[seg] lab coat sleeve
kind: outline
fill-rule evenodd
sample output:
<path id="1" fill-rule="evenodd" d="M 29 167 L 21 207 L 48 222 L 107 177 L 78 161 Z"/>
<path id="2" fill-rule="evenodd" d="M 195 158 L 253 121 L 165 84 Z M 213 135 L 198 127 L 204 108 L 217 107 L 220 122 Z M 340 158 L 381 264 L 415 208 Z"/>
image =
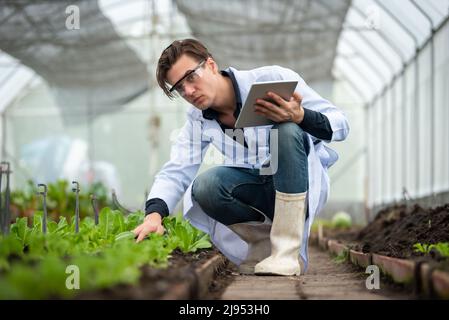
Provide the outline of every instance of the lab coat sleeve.
<path id="1" fill-rule="evenodd" d="M 188 118 L 176 139 L 175 143 L 171 149 L 170 159 L 156 176 L 152 187 L 147 199 L 158 198 L 162 199 L 166 203 L 170 213 L 172 214 L 177 204 L 193 180 L 197 173 L 203 159 L 204 154 L 207 149 L 209 142 L 202 141 L 201 136 L 201 132 L 202 122 L 188 114 Z"/>
<path id="2" fill-rule="evenodd" d="M 325 115 L 329 121 L 333 133 L 330 140 L 323 140 L 328 143 L 332 141 L 341 141 L 345 140 L 350 130 L 348 122 L 346 117 L 342 110 L 339 109 L 330 102 L 322 97 L 311 88 L 307 84 L 297 73 L 289 69 L 277 66 L 277 69 L 282 80 L 298 80 L 298 85 L 296 90 L 302 97 L 302 107 L 319 112 Z"/>

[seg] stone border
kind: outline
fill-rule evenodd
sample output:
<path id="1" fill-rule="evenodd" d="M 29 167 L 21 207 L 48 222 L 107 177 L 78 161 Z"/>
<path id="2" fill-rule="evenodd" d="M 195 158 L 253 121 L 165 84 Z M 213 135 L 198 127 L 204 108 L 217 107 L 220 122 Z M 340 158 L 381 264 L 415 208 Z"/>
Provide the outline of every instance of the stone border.
<path id="1" fill-rule="evenodd" d="M 372 259 L 372 255 L 369 253 L 364 253 L 356 251 L 351 249 L 349 253 L 349 257 L 351 262 L 356 265 L 362 268 L 365 268 L 373 264 Z"/>
<path id="2" fill-rule="evenodd" d="M 216 254 L 203 264 L 192 271 L 192 276 L 187 280 L 181 283 L 176 284 L 169 289 L 159 300 L 185 300 L 202 299 L 207 298 L 207 294 L 209 291 L 209 287 L 217 271 L 225 265 L 226 260 L 222 254 Z"/>
<path id="3" fill-rule="evenodd" d="M 449 273 L 438 270 L 435 270 L 431 275 L 431 281 L 432 287 L 430 288 L 434 291 L 432 293 L 436 294 L 439 298 L 445 299 L 449 299 Z"/>
<path id="4" fill-rule="evenodd" d="M 434 270 L 428 263 L 420 263 L 410 260 L 394 258 L 383 255 L 359 252 L 351 249 L 347 246 L 339 241 L 323 237 L 319 238 L 318 234 L 312 233 L 309 239 L 309 243 L 318 247 L 325 251 L 328 251 L 334 255 L 340 255 L 349 253 L 348 257 L 349 262 L 359 267 L 364 268 L 370 265 L 377 265 L 382 273 L 390 278 L 395 282 L 400 284 L 413 286 L 415 292 L 431 298 L 449 299 L 449 273 L 439 270 Z"/>
<path id="5" fill-rule="evenodd" d="M 391 278 L 397 283 L 406 285 L 415 283 L 415 272 L 417 265 L 414 261 L 394 258 L 376 254 L 372 254 L 372 261 L 375 266 L 376 264 L 383 273 Z"/>

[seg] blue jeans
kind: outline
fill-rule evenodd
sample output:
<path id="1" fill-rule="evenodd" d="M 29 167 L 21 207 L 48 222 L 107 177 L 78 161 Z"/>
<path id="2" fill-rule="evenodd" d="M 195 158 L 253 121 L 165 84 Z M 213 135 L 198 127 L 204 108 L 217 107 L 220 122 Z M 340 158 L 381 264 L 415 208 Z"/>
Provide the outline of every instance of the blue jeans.
<path id="1" fill-rule="evenodd" d="M 195 180 L 192 187 L 192 195 L 207 215 L 225 225 L 229 225 L 243 222 L 264 220 L 259 210 L 273 220 L 275 197 L 276 191 L 287 193 L 302 193 L 308 191 L 308 165 L 307 158 L 309 151 L 307 136 L 297 124 L 291 123 L 273 125 L 273 129 L 278 129 L 278 169 L 274 175 L 259 175 L 259 169 L 252 169 L 229 167 L 215 167 L 199 175 Z"/>

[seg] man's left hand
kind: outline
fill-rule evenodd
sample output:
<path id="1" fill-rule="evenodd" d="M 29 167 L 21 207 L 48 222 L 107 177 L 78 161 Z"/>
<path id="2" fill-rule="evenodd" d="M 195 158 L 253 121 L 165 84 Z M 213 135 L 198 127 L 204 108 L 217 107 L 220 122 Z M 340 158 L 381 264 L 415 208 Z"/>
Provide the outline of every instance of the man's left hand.
<path id="1" fill-rule="evenodd" d="M 272 92 L 268 92 L 267 96 L 277 104 L 261 99 L 257 99 L 255 105 L 254 105 L 256 113 L 262 115 L 271 120 L 277 123 L 289 122 L 293 122 L 299 124 L 303 121 L 304 115 L 304 110 L 302 106 L 302 98 L 300 94 L 296 92 L 293 93 L 293 95 L 289 101 L 284 100 L 283 98 L 276 94 Z"/>

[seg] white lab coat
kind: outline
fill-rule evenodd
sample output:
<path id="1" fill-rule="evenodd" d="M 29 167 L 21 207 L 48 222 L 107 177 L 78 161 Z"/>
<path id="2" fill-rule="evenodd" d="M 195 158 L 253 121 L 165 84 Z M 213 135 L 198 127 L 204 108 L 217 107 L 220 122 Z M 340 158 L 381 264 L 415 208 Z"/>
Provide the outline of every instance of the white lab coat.
<path id="1" fill-rule="evenodd" d="M 224 134 L 216 121 L 203 118 L 201 111 L 191 106 L 187 112 L 187 120 L 180 133 L 175 144 L 172 148 L 171 158 L 156 177 L 148 198 L 162 198 L 167 204 L 171 214 L 184 193 L 183 212 L 184 216 L 196 227 L 210 235 L 212 241 L 218 249 L 234 263 L 239 264 L 243 261 L 247 253 L 247 244 L 228 228 L 224 225 L 207 216 L 191 195 L 192 185 L 207 147 L 212 143 L 229 160 L 225 166 L 252 168 L 258 168 L 269 160 L 269 150 L 268 138 L 265 143 L 258 142 L 258 158 L 251 161 L 239 161 L 238 157 L 243 154 L 243 146 L 235 142 L 228 136 Z M 296 90 L 301 94 L 303 107 L 320 112 L 328 117 L 333 133 L 331 141 L 342 141 L 347 137 L 349 130 L 348 122 L 343 112 L 312 90 L 298 74 L 291 70 L 277 66 L 269 66 L 247 71 L 239 71 L 233 68 L 228 69 L 233 72 L 239 87 L 243 105 L 252 83 L 279 80 L 299 80 Z M 337 153 L 325 145 L 325 141 L 314 144 L 318 139 L 308 134 L 310 149 L 308 160 L 309 183 L 308 198 L 309 217 L 306 221 L 303 234 L 303 240 L 300 252 L 307 271 L 308 259 L 308 240 L 311 226 L 315 217 L 326 203 L 329 193 L 329 178 L 326 170 L 337 161 L 338 157 Z M 258 130 L 269 130 L 271 126 L 244 129 L 244 135 L 248 145 L 254 142 Z M 201 133 L 201 141 L 192 142 L 199 129 Z M 259 155 L 268 154 L 265 158 Z M 188 161 L 196 158 L 198 161 Z"/>

